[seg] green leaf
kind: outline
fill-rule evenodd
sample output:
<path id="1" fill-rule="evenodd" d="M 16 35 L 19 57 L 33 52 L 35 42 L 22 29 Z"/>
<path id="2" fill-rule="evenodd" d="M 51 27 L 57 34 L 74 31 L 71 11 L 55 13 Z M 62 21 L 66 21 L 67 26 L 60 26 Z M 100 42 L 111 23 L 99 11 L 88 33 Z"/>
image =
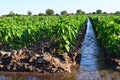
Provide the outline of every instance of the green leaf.
<path id="1" fill-rule="evenodd" d="M 67 51 L 68 53 L 70 49 L 69 45 L 66 44 L 65 47 Z"/>

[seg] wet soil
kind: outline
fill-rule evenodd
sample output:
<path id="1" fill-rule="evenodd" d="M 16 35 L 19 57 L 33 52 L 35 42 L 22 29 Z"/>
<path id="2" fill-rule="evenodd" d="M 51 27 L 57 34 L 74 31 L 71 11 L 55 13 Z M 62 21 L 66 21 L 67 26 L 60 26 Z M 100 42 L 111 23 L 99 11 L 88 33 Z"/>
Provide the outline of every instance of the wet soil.
<path id="1" fill-rule="evenodd" d="M 120 56 L 115 56 L 113 52 L 113 54 L 108 53 L 105 48 L 100 45 L 101 50 L 103 54 L 105 63 L 110 66 L 114 69 L 118 70 L 119 72 L 120 70 Z"/>
<path id="2" fill-rule="evenodd" d="M 42 74 L 44 73 L 40 74 L 42 73 L 37 74 L 39 73 L 24 72 L 0 72 L 0 80 L 7 80 L 5 79 L 10 80 L 49 80 L 47 79 L 52 80 L 75 80 L 76 79 L 76 75 L 78 71 L 77 72 L 79 65 L 76 65 L 72 66 L 71 70 L 72 68 L 72 73 L 68 74 L 69 73 L 63 73 L 65 72 L 61 73 L 62 72 L 53 74 L 47 73 Z"/>

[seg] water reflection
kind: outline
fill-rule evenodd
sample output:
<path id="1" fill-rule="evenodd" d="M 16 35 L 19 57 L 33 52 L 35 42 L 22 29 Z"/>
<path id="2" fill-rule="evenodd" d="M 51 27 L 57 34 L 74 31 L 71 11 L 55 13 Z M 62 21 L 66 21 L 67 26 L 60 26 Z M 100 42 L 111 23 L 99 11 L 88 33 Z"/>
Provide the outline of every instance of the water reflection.
<path id="1" fill-rule="evenodd" d="M 78 75 L 77 80 L 90 80 L 88 79 L 93 80 L 98 80 L 100 77 L 97 66 L 97 60 L 96 56 L 99 52 L 100 50 L 97 44 L 97 41 L 93 30 L 92 25 L 89 19 L 88 18 L 87 27 L 87 28 L 85 36 L 81 49 L 81 55 L 82 55 L 80 64 L 81 66 L 79 70 L 79 74 Z"/>
<path id="2" fill-rule="evenodd" d="M 42 80 L 40 78 L 29 76 L 27 76 L 25 80 Z"/>
<path id="3" fill-rule="evenodd" d="M 40 78 L 31 76 L 29 75 L 30 76 L 18 75 L 15 76 L 13 72 L 13 75 L 0 75 L 0 80 L 42 80 Z"/>

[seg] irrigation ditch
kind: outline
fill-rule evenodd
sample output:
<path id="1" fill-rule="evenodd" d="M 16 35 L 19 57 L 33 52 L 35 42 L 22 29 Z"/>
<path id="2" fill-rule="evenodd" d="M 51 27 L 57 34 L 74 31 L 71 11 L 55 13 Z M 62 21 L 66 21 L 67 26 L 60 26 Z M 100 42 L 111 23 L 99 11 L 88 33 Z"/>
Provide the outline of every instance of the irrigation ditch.
<path id="1" fill-rule="evenodd" d="M 85 23 L 82 29 L 77 38 L 77 43 L 73 49 L 71 49 L 71 52 L 74 54 L 69 54 L 65 53 L 62 55 L 54 55 L 53 57 L 52 53 L 54 52 L 54 47 L 56 44 L 55 42 L 51 44 L 49 44 L 50 39 L 48 38 L 38 42 L 30 46 L 26 49 L 15 50 L 8 52 L 4 51 L 0 51 L 0 79 L 7 80 L 5 79 L 12 80 L 37 80 L 61 80 L 104 80 L 119 80 L 120 78 L 120 72 L 112 68 L 108 65 L 105 62 L 103 53 L 104 53 L 99 46 L 99 44 L 97 41 L 96 36 L 92 27 L 92 25 L 89 19 L 85 22 Z M 39 52 L 44 54 L 36 54 L 34 53 L 39 53 Z"/>

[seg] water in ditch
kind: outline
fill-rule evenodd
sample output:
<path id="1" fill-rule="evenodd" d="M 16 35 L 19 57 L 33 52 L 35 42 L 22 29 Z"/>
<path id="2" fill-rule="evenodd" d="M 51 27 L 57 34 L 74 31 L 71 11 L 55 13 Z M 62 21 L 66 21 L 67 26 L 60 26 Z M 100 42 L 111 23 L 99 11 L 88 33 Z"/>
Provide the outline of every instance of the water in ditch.
<path id="1" fill-rule="evenodd" d="M 87 28 L 83 43 L 80 52 L 81 50 L 81 56 L 82 54 L 80 65 L 81 65 L 80 68 L 79 72 L 80 72 L 77 80 L 83 80 L 94 79 L 98 80 L 100 77 L 97 66 L 97 61 L 96 57 L 97 55 L 100 51 L 99 47 L 98 46 L 96 38 L 93 30 L 92 25 L 89 19 L 88 18 L 87 27 Z"/>
<path id="2" fill-rule="evenodd" d="M 61 74 L 57 75 L 53 75 L 55 76 L 47 74 L 40 76 L 40 74 L 28 73 L 20 72 L 22 73 L 12 73 L 4 72 L 0 72 L 0 80 L 120 80 L 120 72 L 116 71 L 112 69 L 104 63 L 104 61 L 103 57 L 102 52 L 99 47 L 98 43 L 96 39 L 96 37 L 93 30 L 92 25 L 89 19 L 88 18 L 87 27 L 87 28 L 83 43 L 81 49 L 80 48 L 81 53 L 82 57 L 81 55 L 80 68 L 78 68 L 80 69 L 76 68 L 78 71 L 78 73 L 73 73 L 73 70 L 72 72 L 73 74 L 68 76 L 67 78 L 62 79 L 62 78 L 64 74 L 60 75 Z M 76 76 L 73 75 L 77 74 L 76 75 Z"/>

